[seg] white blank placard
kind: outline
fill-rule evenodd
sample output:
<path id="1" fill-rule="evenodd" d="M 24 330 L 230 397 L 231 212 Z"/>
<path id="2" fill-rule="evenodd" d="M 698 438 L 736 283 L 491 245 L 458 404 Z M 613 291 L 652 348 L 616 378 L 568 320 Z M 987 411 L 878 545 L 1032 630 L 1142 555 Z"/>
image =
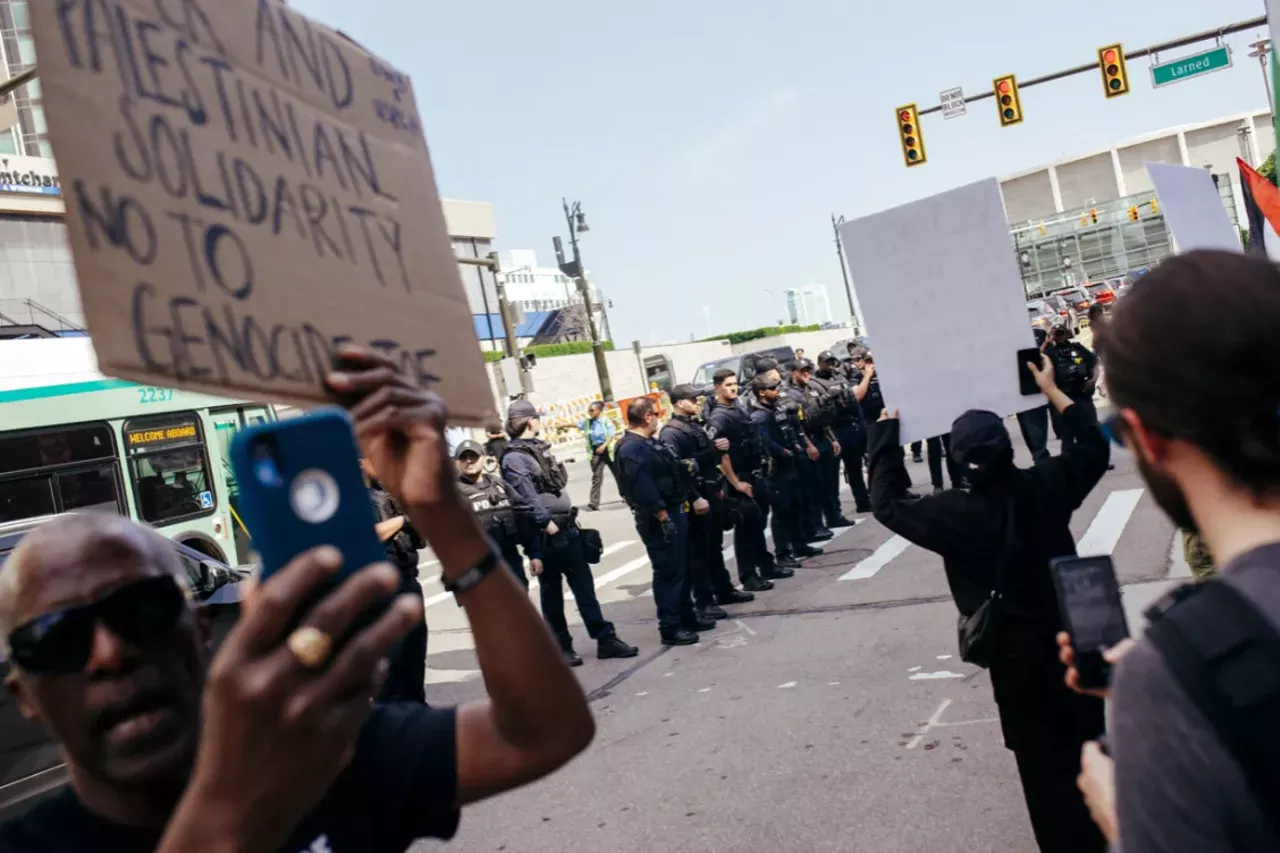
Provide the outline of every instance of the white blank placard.
<path id="1" fill-rule="evenodd" d="M 887 408 L 900 410 L 904 443 L 949 432 L 952 421 L 967 409 L 983 409 L 1006 415 L 1045 404 L 1044 397 L 1023 397 L 1019 392 L 1016 353 L 1034 345 L 1023 288 L 997 181 L 993 178 L 843 224 L 841 234 L 847 262 L 865 322 Z"/>

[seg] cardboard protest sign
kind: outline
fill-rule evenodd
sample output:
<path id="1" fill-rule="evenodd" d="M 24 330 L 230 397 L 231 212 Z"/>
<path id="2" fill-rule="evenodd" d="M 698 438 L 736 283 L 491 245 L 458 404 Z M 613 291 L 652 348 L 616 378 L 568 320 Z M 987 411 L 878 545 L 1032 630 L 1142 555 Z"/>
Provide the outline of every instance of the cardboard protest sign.
<path id="1" fill-rule="evenodd" d="M 1243 252 L 1238 229 L 1232 224 L 1212 175 L 1205 169 L 1162 163 L 1146 163 L 1146 167 L 1179 254 L 1201 249 Z"/>
<path id="2" fill-rule="evenodd" d="M 1035 346 L 1022 285 L 997 180 L 990 179 L 845 223 L 840 229 L 844 250 L 888 409 L 900 409 L 902 441 L 908 442 L 948 433 L 954 419 L 968 409 L 985 409 L 1004 416 L 1044 404 L 1044 397 L 1023 397 L 1019 390 L 1017 351 Z"/>
<path id="3" fill-rule="evenodd" d="M 445 224 L 412 87 L 406 76 L 337 33 L 298 14 L 278 0 L 61 0 L 31 4 L 45 106 L 62 181 L 71 241 L 88 326 L 102 372 L 136 381 L 301 405 L 324 399 L 321 381 L 336 345 L 349 341 L 384 350 L 418 383 L 442 393 L 459 423 L 477 424 L 494 419 L 488 382 Z"/>

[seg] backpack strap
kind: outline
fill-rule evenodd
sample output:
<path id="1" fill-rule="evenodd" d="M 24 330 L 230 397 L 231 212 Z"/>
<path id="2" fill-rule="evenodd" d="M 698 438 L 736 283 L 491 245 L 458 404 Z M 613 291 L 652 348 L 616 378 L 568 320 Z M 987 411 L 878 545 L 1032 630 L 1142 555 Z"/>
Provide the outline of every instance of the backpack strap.
<path id="1" fill-rule="evenodd" d="M 1147 634 L 1181 687 L 1213 727 L 1218 738 L 1244 772 L 1255 802 L 1280 833 L 1280 702 L 1280 630 L 1229 582 L 1216 579 L 1180 589 L 1148 610 L 1149 627 Z"/>

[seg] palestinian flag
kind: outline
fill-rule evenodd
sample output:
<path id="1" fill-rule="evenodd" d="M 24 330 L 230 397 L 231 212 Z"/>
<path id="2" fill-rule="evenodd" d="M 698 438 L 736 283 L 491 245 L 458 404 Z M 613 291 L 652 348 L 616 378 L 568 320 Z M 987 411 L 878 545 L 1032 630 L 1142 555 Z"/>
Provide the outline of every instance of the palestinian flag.
<path id="1" fill-rule="evenodd" d="M 1264 254 L 1275 261 L 1280 261 L 1280 189 L 1242 160 L 1238 159 L 1244 206 L 1247 212 L 1250 236 L 1249 254 Z"/>

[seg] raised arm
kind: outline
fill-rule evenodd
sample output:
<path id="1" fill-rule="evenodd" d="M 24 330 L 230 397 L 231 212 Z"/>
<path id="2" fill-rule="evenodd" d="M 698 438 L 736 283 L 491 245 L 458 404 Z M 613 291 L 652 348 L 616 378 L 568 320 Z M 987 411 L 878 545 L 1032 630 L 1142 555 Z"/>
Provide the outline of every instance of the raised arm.
<path id="1" fill-rule="evenodd" d="M 1076 438 L 1075 442 L 1065 442 L 1062 454 L 1058 457 L 1041 461 L 1033 468 L 1036 478 L 1061 494 L 1064 500 L 1073 510 L 1079 507 L 1085 498 L 1105 475 L 1110 459 L 1110 447 L 1098 424 L 1097 419 L 1085 407 L 1077 405 L 1056 386 L 1053 367 L 1047 356 L 1042 356 L 1041 365 L 1028 364 L 1039 387 L 1055 410 L 1060 414 L 1069 433 Z"/>
<path id="2" fill-rule="evenodd" d="M 570 671 L 538 612 L 509 571 L 494 569 L 458 599 L 468 615 L 488 698 L 462 706 L 456 716 L 456 805 L 463 805 L 517 787 L 550 773 L 586 748 L 594 735 L 594 721 L 580 684 Z M 427 537 L 447 581 L 456 581 L 482 560 L 491 549 L 474 516 L 457 491 L 444 437 L 445 411 L 441 400 L 410 383 L 384 355 L 358 348 L 344 348 L 343 356 L 364 370 L 330 375 L 329 387 L 349 399 L 360 399 L 350 407 L 362 451 L 373 461 L 383 484 L 405 510 L 411 523 Z M 413 803 L 413 791 L 407 791 L 406 802 Z"/>
<path id="3" fill-rule="evenodd" d="M 938 496 L 916 497 L 907 496 L 910 480 L 905 467 L 897 413 L 885 410 L 879 421 L 868 425 L 869 468 L 871 501 L 875 518 L 890 530 L 915 544 L 945 556 L 960 549 L 967 540 L 963 513 L 956 504 L 968 496 L 958 492 L 946 492 Z"/>

